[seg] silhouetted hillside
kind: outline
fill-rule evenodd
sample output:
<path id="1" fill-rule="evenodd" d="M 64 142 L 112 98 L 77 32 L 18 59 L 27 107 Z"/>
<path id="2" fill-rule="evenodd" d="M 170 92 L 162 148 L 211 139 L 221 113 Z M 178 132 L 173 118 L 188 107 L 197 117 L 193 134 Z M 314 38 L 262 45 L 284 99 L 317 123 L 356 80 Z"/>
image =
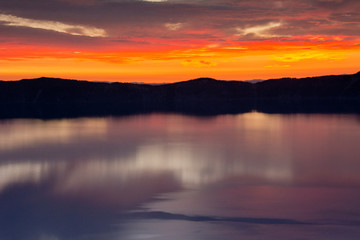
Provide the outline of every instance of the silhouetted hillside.
<path id="1" fill-rule="evenodd" d="M 359 98 L 360 94 L 360 71 L 359 73 L 352 75 L 325 76 L 308 78 L 294 79 L 288 78 L 269 80 L 257 83 L 256 85 L 258 94 L 262 98 L 294 99 L 311 99 L 340 98 Z"/>
<path id="2" fill-rule="evenodd" d="M 181 112 L 195 114 L 213 114 L 246 112 L 254 110 L 266 112 L 360 112 L 359 106 L 360 102 L 360 73 L 352 75 L 327 76 L 296 79 L 285 78 L 281 79 L 275 79 L 254 83 L 238 81 L 221 81 L 208 78 L 203 78 L 169 84 L 157 85 L 122 83 L 104 83 L 70 80 L 47 78 L 30 79 L 18 81 L 0 81 L 0 117 L 53 117 L 117 115 L 156 111 Z"/>

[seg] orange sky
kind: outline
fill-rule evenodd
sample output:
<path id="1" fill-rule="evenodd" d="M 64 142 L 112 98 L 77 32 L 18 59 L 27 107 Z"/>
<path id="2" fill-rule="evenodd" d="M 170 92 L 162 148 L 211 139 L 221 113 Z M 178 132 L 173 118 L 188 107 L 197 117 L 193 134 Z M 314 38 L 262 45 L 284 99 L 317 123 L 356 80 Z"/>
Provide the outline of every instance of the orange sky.
<path id="1" fill-rule="evenodd" d="M 45 76 L 100 81 L 143 82 L 173 82 L 202 77 L 209 77 L 226 80 L 245 80 L 337 74 L 350 74 L 360 71 L 360 18 L 357 13 L 360 8 L 360 2 L 353 0 L 308 0 L 300 2 L 293 0 L 275 1 L 259 4 L 247 0 L 233 1 L 206 1 L 171 0 L 159 2 L 152 1 L 96 0 L 73 1 L 69 0 L 49 0 L 45 7 L 44 1 L 36 0 L 30 5 L 24 0 L 15 0 L 10 3 L 0 3 L 0 80 L 14 80 Z"/>

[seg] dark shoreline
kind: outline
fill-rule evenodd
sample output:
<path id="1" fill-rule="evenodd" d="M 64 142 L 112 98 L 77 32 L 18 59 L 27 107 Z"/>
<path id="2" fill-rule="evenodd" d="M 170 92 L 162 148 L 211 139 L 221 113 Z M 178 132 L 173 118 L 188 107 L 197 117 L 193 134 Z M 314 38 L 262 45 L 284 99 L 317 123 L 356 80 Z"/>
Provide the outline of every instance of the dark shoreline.
<path id="1" fill-rule="evenodd" d="M 118 107 L 114 106 L 110 107 L 105 107 L 82 104 L 65 105 L 47 104 L 42 105 L 34 104 L 24 104 L 6 105 L 0 104 L 0 119 L 26 118 L 45 119 L 77 118 L 80 117 L 103 117 L 112 116 L 117 117 L 140 114 L 161 113 L 173 113 L 198 116 L 213 116 L 225 114 L 240 114 L 254 111 L 271 114 L 312 114 L 316 113 L 325 114 L 360 114 L 359 104 L 349 101 L 328 101 L 320 103 L 318 102 L 295 103 L 287 102 L 278 103 L 274 102 L 258 103 L 257 108 L 253 108 L 251 105 L 247 105 L 243 103 L 232 105 L 222 105 L 222 103 L 215 103 L 211 106 L 201 105 L 185 105 L 166 108 L 151 108 L 139 106 Z"/>
<path id="2" fill-rule="evenodd" d="M 11 82 L 0 81 L 0 119 L 15 118 L 37 118 L 44 119 L 59 118 L 117 116 L 157 112 L 207 116 L 223 114 L 235 114 L 255 111 L 267 113 L 360 113 L 360 73 L 356 74 L 295 79 L 284 78 L 268 80 L 256 83 L 236 81 L 221 81 L 208 78 L 197 79 L 183 82 L 160 85 L 121 83 L 102 83 L 82 81 L 47 78 L 31 79 Z"/>

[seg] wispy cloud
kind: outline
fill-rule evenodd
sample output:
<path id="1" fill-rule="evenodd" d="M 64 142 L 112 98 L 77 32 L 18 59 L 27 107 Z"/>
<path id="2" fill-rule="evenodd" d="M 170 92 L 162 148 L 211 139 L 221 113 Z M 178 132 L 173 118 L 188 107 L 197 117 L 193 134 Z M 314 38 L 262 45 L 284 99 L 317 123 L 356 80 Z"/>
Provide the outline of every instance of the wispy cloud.
<path id="1" fill-rule="evenodd" d="M 219 65 L 215 62 L 204 60 L 191 60 L 187 59 L 189 60 L 185 60 L 180 63 L 184 66 L 191 67 L 213 67 Z"/>
<path id="2" fill-rule="evenodd" d="M 48 0 L 12 0 L 0 2 L 0 43 L 8 50 L 1 50 L 1 61 L 30 61 L 48 58 L 70 61 L 74 59 L 82 64 L 86 61 L 113 65 L 101 65 L 100 69 L 106 66 L 112 69 L 114 75 L 122 73 L 115 64 L 124 64 L 124 68 L 138 76 L 140 72 L 133 64 L 142 62 L 146 67 L 152 65 L 160 68 L 155 72 L 169 71 L 169 66 L 173 67 L 172 74 L 180 70 L 182 75 L 187 71 L 201 72 L 209 76 L 219 76 L 224 73 L 228 79 L 238 79 L 239 73 L 243 79 L 278 77 L 283 74 L 294 75 L 297 68 L 300 76 L 307 69 L 312 69 L 322 65 L 322 69 L 330 68 L 335 74 L 335 69 L 340 69 L 337 73 L 348 71 L 343 69 L 355 68 L 359 58 L 360 26 L 360 0 L 284 0 L 264 1 L 242 0 Z M 250 65 L 255 69 L 262 69 L 270 75 L 264 75 L 257 71 L 248 69 Z M 33 29 L 44 29 L 34 33 Z M 210 72 L 216 68 L 222 71 Z M 34 47 L 43 51 L 34 51 Z M 29 72 L 35 71 L 29 68 Z M 82 53 L 73 54 L 78 51 Z"/>
<path id="3" fill-rule="evenodd" d="M 245 36 L 251 34 L 257 37 L 265 38 L 272 37 L 277 37 L 278 35 L 273 34 L 269 31 L 275 28 L 279 27 L 283 24 L 280 22 L 271 22 L 263 25 L 259 25 L 245 28 L 237 28 L 237 35 L 241 35 Z"/>
<path id="4" fill-rule="evenodd" d="M 39 20 L 19 17 L 12 15 L 4 14 L 0 14 L 0 25 L 19 27 L 24 27 L 40 29 L 58 32 L 74 35 L 93 37 L 105 37 L 108 35 L 104 29 L 98 28 L 79 25 L 75 25 L 67 24 L 61 22 L 55 21 Z"/>
<path id="5" fill-rule="evenodd" d="M 148 2 L 152 2 L 156 3 L 161 2 L 167 2 L 167 0 L 143 0 L 141 1 Z"/>
<path id="6" fill-rule="evenodd" d="M 269 68 L 288 68 L 292 66 L 287 64 L 286 65 L 276 64 L 275 64 L 273 65 L 268 65 L 264 67 Z"/>
<path id="7" fill-rule="evenodd" d="M 318 51 L 303 51 L 301 52 L 291 53 L 277 56 L 273 57 L 273 60 L 280 62 L 296 62 L 309 59 L 322 60 L 341 60 L 346 59 L 345 54 L 341 54 L 337 53 L 336 54 L 328 52 Z"/>
<path id="8" fill-rule="evenodd" d="M 183 27 L 183 24 L 181 23 L 166 23 L 165 26 L 168 30 L 176 31 L 177 30 Z"/>

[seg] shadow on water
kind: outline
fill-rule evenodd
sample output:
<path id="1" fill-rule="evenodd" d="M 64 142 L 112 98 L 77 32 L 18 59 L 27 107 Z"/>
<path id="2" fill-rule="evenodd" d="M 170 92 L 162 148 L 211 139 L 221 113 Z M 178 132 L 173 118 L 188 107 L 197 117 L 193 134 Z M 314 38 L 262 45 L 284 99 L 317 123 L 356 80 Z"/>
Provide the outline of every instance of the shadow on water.
<path id="1" fill-rule="evenodd" d="M 52 196 L 49 184 L 34 185 L 30 184 L 21 184 L 9 188 L 0 195 L 0 238 L 5 240 L 16 239 L 28 240 L 51 239 L 82 239 L 87 236 L 85 239 L 97 239 L 96 237 L 106 234 L 110 235 L 116 232 L 122 231 L 122 224 L 135 220 L 139 221 L 158 220 L 168 221 L 173 220 L 195 222 L 212 222 L 225 223 L 229 222 L 236 223 L 270 225 L 313 225 L 313 223 L 303 222 L 291 219 L 275 218 L 257 218 L 235 217 L 195 216 L 165 212 L 146 211 L 129 213 L 124 209 L 116 210 L 99 206 L 88 204 L 86 202 L 67 199 Z M 56 236 L 56 238 L 51 238 L 51 236 Z"/>
<path id="2" fill-rule="evenodd" d="M 181 214 L 174 214 L 166 212 L 162 212 L 158 211 L 159 212 L 139 212 L 133 213 L 126 215 L 130 218 L 141 219 L 150 219 L 173 220 L 181 220 L 199 222 L 236 222 L 240 223 L 261 224 L 295 224 L 293 225 L 300 224 L 312 224 L 314 223 L 303 222 L 290 219 L 274 218 L 259 218 L 225 217 L 203 216 L 193 216 Z"/>
<path id="3" fill-rule="evenodd" d="M 35 184 L 31 183 L 18 183 L 5 189 L 0 195 L 0 239 L 7 240 L 72 239 L 99 239 L 98 237 L 102 235 L 111 235 L 112 233 L 122 231 L 122 224 L 134 218 L 126 213 L 128 210 L 137 209 L 138 205 L 144 201 L 150 201 L 155 195 L 165 191 L 175 190 L 177 187 L 168 179 L 163 180 L 160 175 L 160 179 L 146 177 L 141 178 L 141 182 L 152 182 L 153 186 L 151 190 L 147 190 L 147 184 L 142 184 L 146 187 L 137 186 L 130 182 L 127 186 L 112 187 L 111 191 L 95 189 L 87 190 L 79 190 L 75 193 L 62 194 L 57 192 L 56 187 L 56 179 L 49 179 L 40 183 Z M 160 187 L 155 181 L 163 181 L 165 186 Z"/>
<path id="4" fill-rule="evenodd" d="M 0 239 L 22 239 L 35 240 L 45 238 L 46 235 L 51 236 L 60 236 L 65 239 L 76 239 L 80 236 L 87 234 L 111 231 L 111 225 L 115 217 L 108 212 L 100 211 L 84 204 L 80 204 L 75 202 L 62 202 L 56 199 L 52 199 L 46 186 L 39 186 L 28 184 L 25 184 L 9 188 L 0 195 L 0 223 L 1 227 L 0 234 Z"/>

